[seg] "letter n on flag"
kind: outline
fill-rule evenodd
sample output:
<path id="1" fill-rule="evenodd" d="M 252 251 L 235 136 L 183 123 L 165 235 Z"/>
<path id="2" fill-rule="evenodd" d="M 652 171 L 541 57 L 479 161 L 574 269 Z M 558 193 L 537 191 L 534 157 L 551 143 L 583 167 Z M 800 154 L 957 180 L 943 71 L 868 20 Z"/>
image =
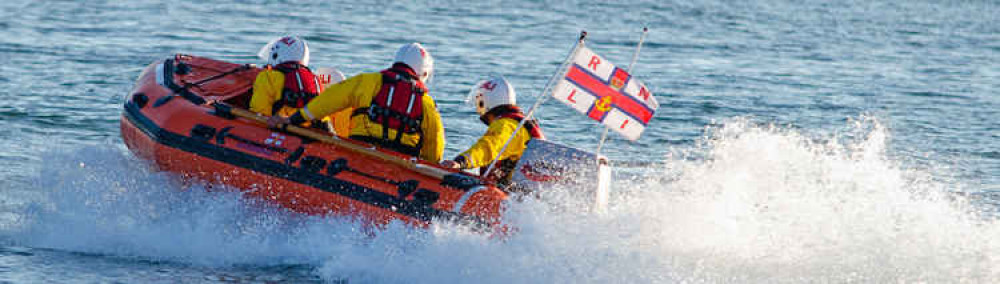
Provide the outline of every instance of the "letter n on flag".
<path id="1" fill-rule="evenodd" d="M 580 112 L 616 131 L 632 141 L 638 139 L 658 107 L 658 103 L 646 86 L 634 78 L 623 69 L 618 68 L 586 47 L 581 47 L 572 58 L 568 69 L 553 90 L 552 96 L 569 105 Z"/>

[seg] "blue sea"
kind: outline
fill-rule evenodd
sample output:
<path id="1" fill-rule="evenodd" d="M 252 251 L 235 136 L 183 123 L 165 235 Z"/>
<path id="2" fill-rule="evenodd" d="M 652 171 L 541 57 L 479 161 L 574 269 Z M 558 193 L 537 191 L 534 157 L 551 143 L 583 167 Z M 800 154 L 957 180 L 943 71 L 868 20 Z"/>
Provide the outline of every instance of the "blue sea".
<path id="1" fill-rule="evenodd" d="M 381 1 L 365 3 L 332 1 L 44 1 L 6 0 L 0 8 L 0 282 L 23 283 L 634 283 L 994 283 L 1000 280 L 1000 5 L 997 1 L 815 1 L 811 0 L 574 2 L 570 1 Z M 430 88 L 444 119 L 448 158 L 470 146 L 486 129 L 463 99 L 474 83 L 491 75 L 505 75 L 517 89 L 521 105 L 533 104 L 582 31 L 588 31 L 587 46 L 619 66 L 628 66 L 644 26 L 650 28 L 632 73 L 650 88 L 661 105 L 639 141 L 630 142 L 614 132 L 602 150 L 615 166 L 610 205 L 604 213 L 578 209 L 571 195 L 510 202 L 505 220 L 518 230 L 508 238 L 491 238 L 454 224 L 436 224 L 425 230 L 393 224 L 372 235 L 350 219 L 298 215 L 237 193 L 155 170 L 126 150 L 118 131 L 123 101 L 144 66 L 178 52 L 258 65 L 256 50 L 273 38 L 287 34 L 302 35 L 311 46 L 313 67 L 335 67 L 350 75 L 387 68 L 397 46 L 422 41 L 436 59 L 436 74 Z M 597 149 L 602 126 L 552 99 L 536 113 L 549 139 L 583 149 Z"/>

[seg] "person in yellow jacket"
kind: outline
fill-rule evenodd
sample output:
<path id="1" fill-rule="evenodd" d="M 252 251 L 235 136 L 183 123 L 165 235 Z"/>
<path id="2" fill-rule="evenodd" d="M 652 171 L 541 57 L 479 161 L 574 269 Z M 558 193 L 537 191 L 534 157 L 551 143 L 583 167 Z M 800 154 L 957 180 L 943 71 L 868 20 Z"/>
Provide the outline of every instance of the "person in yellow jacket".
<path id="1" fill-rule="evenodd" d="M 433 60 L 429 53 L 418 43 L 411 43 L 400 48 L 395 55 L 395 61 L 391 68 L 378 72 L 360 74 L 327 88 L 303 108 L 288 117 L 277 115 L 270 117 L 267 124 L 271 127 L 300 123 L 328 115 L 335 112 L 350 108 L 355 108 L 351 120 L 350 138 L 371 143 L 406 154 L 418 156 L 422 159 L 434 162 L 440 161 L 444 150 L 444 132 L 439 113 L 424 84 L 432 78 L 433 70 Z"/>
<path id="2" fill-rule="evenodd" d="M 310 52 L 305 40 L 295 36 L 286 36 L 274 40 L 263 47 L 257 55 L 263 59 L 267 60 L 267 65 L 264 70 L 257 74 L 253 87 L 253 94 L 250 101 L 250 110 L 264 115 L 280 115 L 287 116 L 292 114 L 311 100 L 321 92 L 327 81 L 343 81 L 343 75 L 335 69 L 329 68 L 322 68 L 315 73 L 308 68 Z M 333 116 L 314 121 L 303 123 L 303 126 L 310 126 L 326 130 L 331 130 L 345 137 L 349 129 L 349 122 L 350 110 L 334 115 L 341 120 L 332 120 Z M 337 125 L 331 129 L 328 125 Z"/>
<path id="3" fill-rule="evenodd" d="M 441 163 L 444 167 L 460 169 L 467 169 L 480 168 L 480 173 L 483 177 L 497 181 L 502 184 L 508 183 L 514 167 L 524 151 L 529 140 L 534 139 L 545 139 L 540 128 L 534 120 L 525 121 L 523 128 L 518 131 L 507 147 L 499 157 L 499 161 L 491 172 L 486 173 L 487 168 L 514 133 L 521 121 L 526 119 L 524 114 L 516 105 L 516 94 L 512 85 L 502 77 L 496 77 L 489 80 L 481 81 L 474 86 L 467 101 L 474 104 L 482 122 L 488 125 L 487 131 L 475 144 L 452 160 L 448 160 Z"/>

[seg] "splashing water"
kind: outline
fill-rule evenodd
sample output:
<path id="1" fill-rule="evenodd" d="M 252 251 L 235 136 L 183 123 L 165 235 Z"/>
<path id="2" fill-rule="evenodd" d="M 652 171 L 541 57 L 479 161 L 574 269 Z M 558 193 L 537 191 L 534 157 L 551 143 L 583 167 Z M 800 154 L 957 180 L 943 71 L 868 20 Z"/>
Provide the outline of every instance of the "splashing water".
<path id="1" fill-rule="evenodd" d="M 943 281 L 989 279 L 997 277 L 999 242 L 993 239 L 1000 231 L 996 223 L 979 218 L 964 204 L 955 201 L 945 192 L 951 185 L 934 183 L 927 174 L 902 168 L 885 153 L 889 131 L 872 119 L 862 118 L 842 139 L 834 138 L 825 143 L 815 142 L 796 132 L 772 127 L 755 127 L 744 121 L 736 121 L 714 131 L 705 148 L 707 159 L 693 162 L 672 161 L 680 178 L 668 184 L 646 184 L 652 189 L 639 192 L 636 213 L 641 219 L 643 236 L 637 238 L 654 263 L 680 270 L 673 279 L 698 279 L 765 282 L 784 281 Z"/>
<path id="2" fill-rule="evenodd" d="M 83 252 L 179 261 L 211 266 L 224 266 L 236 264 L 267 264 L 308 263 L 335 253 L 341 247 L 330 244 L 349 244 L 363 239 L 355 230 L 356 224 L 335 218 L 324 219 L 297 215 L 254 199 L 244 199 L 238 192 L 222 187 L 185 183 L 166 173 L 152 172 L 143 167 L 144 163 L 127 156 L 117 147 L 79 149 L 70 153 L 57 152 L 42 160 L 47 160 L 36 186 L 47 194 L 43 200 L 26 207 L 18 230 L 10 237 L 30 246 L 60 249 Z M 68 155 L 75 163 L 64 163 Z"/>
<path id="3" fill-rule="evenodd" d="M 948 193 L 961 185 L 934 181 L 931 171 L 907 168 L 887 154 L 890 132 L 875 119 L 863 118 L 852 123 L 846 131 L 818 141 L 789 128 L 756 125 L 745 119 L 736 119 L 711 129 L 699 145 L 666 159 L 664 166 L 646 170 L 644 178 L 618 180 L 608 212 L 598 213 L 552 204 L 576 204 L 568 195 L 554 194 L 544 201 L 529 199 L 511 204 L 505 220 L 518 229 L 505 240 L 480 235 L 454 224 L 434 224 L 427 231 L 392 224 L 374 236 L 362 234 L 360 225 L 344 219 L 301 216 L 241 196 L 234 191 L 181 182 L 167 174 L 148 171 L 115 147 L 89 148 L 51 155 L 36 184 L 47 195 L 24 210 L 20 225 L 6 234 L 17 242 L 36 247 L 188 262 L 206 266 L 308 264 L 324 279 L 349 279 L 354 283 L 435 283 L 546 283 L 779 282 L 912 281 L 977 282 L 1000 278 L 1000 228 L 994 218 L 977 215 L 977 209 Z"/>

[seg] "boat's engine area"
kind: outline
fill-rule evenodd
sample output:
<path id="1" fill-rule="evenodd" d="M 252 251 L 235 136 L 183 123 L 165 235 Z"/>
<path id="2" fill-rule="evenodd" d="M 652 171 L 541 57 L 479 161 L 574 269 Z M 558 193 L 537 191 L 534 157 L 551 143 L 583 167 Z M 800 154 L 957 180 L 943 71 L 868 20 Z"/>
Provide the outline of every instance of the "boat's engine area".
<path id="1" fill-rule="evenodd" d="M 593 200 L 593 209 L 602 211 L 607 206 L 611 174 L 611 169 L 606 157 L 545 140 L 534 139 L 529 141 L 526 149 L 514 170 L 510 190 L 514 192 L 534 192 L 556 188 L 567 189 L 573 194 L 580 198 Z"/>

